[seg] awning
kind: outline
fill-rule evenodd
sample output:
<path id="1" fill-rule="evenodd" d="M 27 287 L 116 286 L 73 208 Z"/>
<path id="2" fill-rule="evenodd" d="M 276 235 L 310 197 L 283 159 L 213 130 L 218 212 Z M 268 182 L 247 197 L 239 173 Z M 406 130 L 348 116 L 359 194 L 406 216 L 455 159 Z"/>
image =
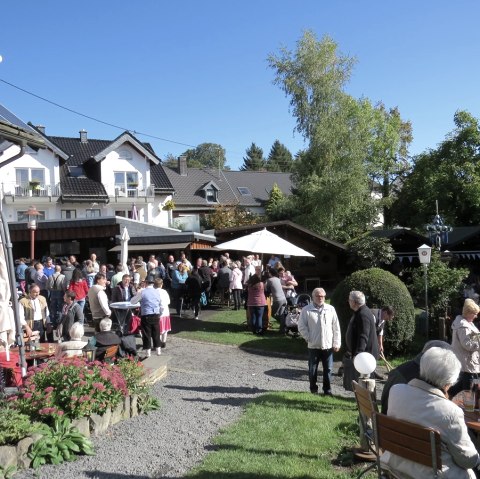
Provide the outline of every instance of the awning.
<path id="1" fill-rule="evenodd" d="M 183 249 L 190 245 L 188 241 L 187 243 L 181 243 L 159 244 L 145 244 L 137 245 L 129 243 L 128 247 L 129 251 L 152 251 L 152 252 L 160 250 L 172 250 Z M 109 252 L 120 252 L 121 248 L 121 245 L 117 245 L 109 250 Z"/>

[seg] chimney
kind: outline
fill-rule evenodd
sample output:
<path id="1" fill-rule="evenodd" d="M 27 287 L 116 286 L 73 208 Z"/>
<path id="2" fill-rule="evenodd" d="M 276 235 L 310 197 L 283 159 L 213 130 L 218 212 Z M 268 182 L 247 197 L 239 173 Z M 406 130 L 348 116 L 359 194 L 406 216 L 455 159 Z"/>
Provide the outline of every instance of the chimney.
<path id="1" fill-rule="evenodd" d="M 88 141 L 87 135 L 87 131 L 84 129 L 83 129 L 79 131 L 80 137 L 80 142 L 83 143 L 87 143 Z"/>
<path id="2" fill-rule="evenodd" d="M 36 128 L 41 134 L 45 135 L 45 126 L 41 125 L 37 125 Z"/>
<path id="3" fill-rule="evenodd" d="M 183 176 L 187 176 L 187 157 L 183 155 L 178 157 L 178 170 L 180 175 Z"/>

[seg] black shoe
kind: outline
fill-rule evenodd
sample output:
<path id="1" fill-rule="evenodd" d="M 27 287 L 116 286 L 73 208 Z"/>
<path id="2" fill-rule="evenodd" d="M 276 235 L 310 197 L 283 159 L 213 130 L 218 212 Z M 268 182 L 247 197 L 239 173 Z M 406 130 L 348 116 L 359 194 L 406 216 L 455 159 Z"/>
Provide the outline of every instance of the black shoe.
<path id="1" fill-rule="evenodd" d="M 332 396 L 333 398 L 333 395 L 331 391 L 326 391 L 328 392 L 324 392 L 324 396 Z"/>
<path id="2" fill-rule="evenodd" d="M 160 347 L 162 348 L 166 348 L 166 343 L 164 342 L 160 342 Z"/>

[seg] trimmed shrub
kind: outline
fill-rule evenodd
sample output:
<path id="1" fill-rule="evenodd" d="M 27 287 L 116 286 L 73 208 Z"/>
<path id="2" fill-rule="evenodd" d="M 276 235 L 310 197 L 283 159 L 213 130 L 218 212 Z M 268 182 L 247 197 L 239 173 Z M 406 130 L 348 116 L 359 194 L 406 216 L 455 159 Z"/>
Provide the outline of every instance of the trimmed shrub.
<path id="1" fill-rule="evenodd" d="M 404 283 L 390 272 L 377 268 L 371 268 L 356 272 L 339 283 L 331 298 L 331 304 L 335 307 L 340 320 L 343 338 L 347 329 L 348 323 L 353 313 L 348 304 L 348 296 L 351 290 L 362 291 L 366 297 L 367 306 L 373 309 L 388 305 L 392 306 L 395 312 L 394 320 L 387 322 L 385 327 L 384 346 L 387 353 L 404 352 L 414 336 L 415 330 L 415 317 L 413 300 Z"/>

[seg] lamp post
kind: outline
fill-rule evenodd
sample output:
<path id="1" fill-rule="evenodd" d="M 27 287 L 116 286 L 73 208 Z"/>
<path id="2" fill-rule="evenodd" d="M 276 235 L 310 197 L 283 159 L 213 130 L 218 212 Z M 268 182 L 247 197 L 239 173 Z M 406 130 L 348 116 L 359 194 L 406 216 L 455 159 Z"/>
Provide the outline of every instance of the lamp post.
<path id="1" fill-rule="evenodd" d="M 28 221 L 27 226 L 30 231 L 30 258 L 31 260 L 35 258 L 35 232 L 37 228 L 37 217 L 42 214 L 37 210 L 35 206 L 30 206 L 26 213 L 28 217 Z"/>
<path id="2" fill-rule="evenodd" d="M 427 340 L 429 335 L 429 322 L 428 299 L 428 283 L 427 276 L 428 266 L 431 260 L 431 247 L 425 244 L 421 245 L 423 246 L 418 247 L 419 260 L 421 264 L 423 264 L 424 268 L 425 288 L 425 300 L 426 322 L 426 334 Z"/>
<path id="3" fill-rule="evenodd" d="M 438 199 L 436 202 L 436 214 L 431 224 L 427 224 L 426 228 L 430 235 L 430 239 L 433 245 L 440 251 L 442 244 L 442 240 L 444 243 L 448 243 L 448 233 L 454 229 L 450 226 L 445 224 L 443 218 L 439 214 L 438 203 Z"/>

